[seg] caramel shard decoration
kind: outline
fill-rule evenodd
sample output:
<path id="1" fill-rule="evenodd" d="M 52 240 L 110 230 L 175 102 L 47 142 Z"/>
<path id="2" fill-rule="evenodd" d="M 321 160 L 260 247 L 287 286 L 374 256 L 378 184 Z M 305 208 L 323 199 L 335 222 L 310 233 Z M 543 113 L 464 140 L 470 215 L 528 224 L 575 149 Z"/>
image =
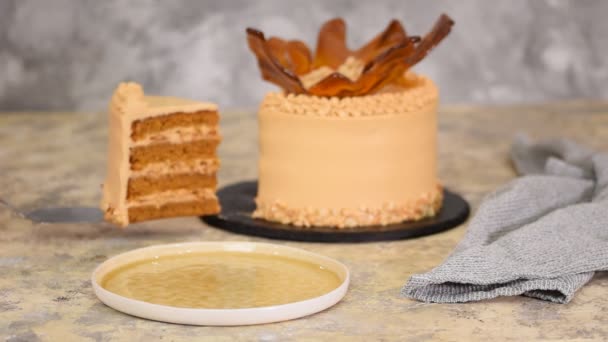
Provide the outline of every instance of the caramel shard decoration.
<path id="1" fill-rule="evenodd" d="M 310 50 L 308 48 L 303 42 L 295 40 L 287 41 L 287 47 L 286 51 L 289 56 L 289 58 L 292 62 L 294 70 L 297 75 L 301 75 L 308 72 L 311 69 L 312 57 Z"/>
<path id="2" fill-rule="evenodd" d="M 295 94 L 304 94 L 327 97 L 340 97 L 359 96 L 373 93 L 388 84 L 397 83 L 404 84 L 400 80 L 406 71 L 419 62 L 448 35 L 455 21 L 443 13 L 436 22 L 431 31 L 421 38 L 417 36 L 408 36 L 400 22 L 396 20 L 391 21 L 385 30 L 358 50 L 349 50 L 346 44 L 346 23 L 340 18 L 329 20 L 320 29 L 316 50 L 314 55 L 303 42 L 296 40 L 286 41 L 276 37 L 266 39 L 263 33 L 257 30 L 248 28 L 247 33 L 249 47 L 256 56 L 263 78 L 283 88 L 285 92 Z"/>
<path id="3" fill-rule="evenodd" d="M 350 53 L 346 45 L 346 24 L 341 18 L 338 18 L 327 21 L 321 28 L 319 32 L 315 57 L 313 63 L 314 68 L 325 66 L 329 67 L 335 70 L 344 62 Z"/>
<path id="4" fill-rule="evenodd" d="M 286 66 L 279 61 L 288 62 L 285 55 L 278 57 L 273 54 L 283 50 L 282 47 L 278 47 L 278 43 L 269 44 L 265 38 L 263 33 L 254 29 L 248 28 L 247 31 L 249 48 L 256 54 L 263 79 L 267 80 L 278 85 L 283 88 L 286 92 L 300 94 L 306 92 L 299 79 L 291 69 Z"/>
<path id="5" fill-rule="evenodd" d="M 413 55 L 409 57 L 408 62 L 410 65 L 414 65 L 419 62 L 442 40 L 449 34 L 454 23 L 452 19 L 446 15 L 442 14 L 435 24 L 432 30 L 426 35 L 422 39 L 416 47 Z"/>

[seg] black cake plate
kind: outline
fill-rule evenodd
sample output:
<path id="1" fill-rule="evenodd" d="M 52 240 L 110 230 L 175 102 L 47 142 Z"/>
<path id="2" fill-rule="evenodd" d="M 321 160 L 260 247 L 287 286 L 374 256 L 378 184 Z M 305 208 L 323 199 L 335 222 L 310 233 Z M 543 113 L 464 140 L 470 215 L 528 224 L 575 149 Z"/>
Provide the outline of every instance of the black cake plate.
<path id="1" fill-rule="evenodd" d="M 200 217 L 203 221 L 212 226 L 231 232 L 274 239 L 314 242 L 364 242 L 406 239 L 429 235 L 444 231 L 457 226 L 466 221 L 470 211 L 468 203 L 459 195 L 445 189 L 442 209 L 435 217 L 417 221 L 410 221 L 384 226 L 368 226 L 338 229 L 329 227 L 298 227 L 252 218 L 251 214 L 255 208 L 254 199 L 257 193 L 257 181 L 245 181 L 226 186 L 218 191 L 218 195 L 222 208 L 220 215 Z"/>

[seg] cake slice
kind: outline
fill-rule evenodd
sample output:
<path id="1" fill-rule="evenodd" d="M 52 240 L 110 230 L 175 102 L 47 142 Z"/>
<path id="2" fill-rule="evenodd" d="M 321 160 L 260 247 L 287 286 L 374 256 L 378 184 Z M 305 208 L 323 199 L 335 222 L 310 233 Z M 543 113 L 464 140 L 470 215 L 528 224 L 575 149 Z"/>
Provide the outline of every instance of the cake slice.
<path id="1" fill-rule="evenodd" d="M 170 217 L 216 214 L 221 210 L 215 194 L 219 161 L 216 151 L 221 139 L 218 128 L 219 120 L 217 105 L 171 97 L 146 96 L 138 83 L 121 83 L 114 92 L 109 107 L 109 136 L 107 174 L 103 187 L 102 209 L 105 219 L 123 227 L 133 222 Z"/>

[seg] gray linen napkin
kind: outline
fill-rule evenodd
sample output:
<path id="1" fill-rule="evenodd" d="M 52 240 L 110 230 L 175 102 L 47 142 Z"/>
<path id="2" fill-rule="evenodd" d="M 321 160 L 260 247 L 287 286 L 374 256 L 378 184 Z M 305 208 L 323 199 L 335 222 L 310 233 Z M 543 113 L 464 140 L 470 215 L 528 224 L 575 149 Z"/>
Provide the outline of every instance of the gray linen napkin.
<path id="1" fill-rule="evenodd" d="M 590 280 L 595 271 L 608 271 L 608 154 L 595 153 L 569 140 L 557 139 L 532 143 L 526 136 L 517 136 L 514 142 L 511 155 L 516 169 L 522 175 L 484 198 L 463 239 L 443 264 L 424 274 L 413 275 L 402 290 L 402 295 L 426 302 L 452 303 L 474 301 L 504 296 L 522 295 L 560 303 L 568 303 L 576 291 Z"/>

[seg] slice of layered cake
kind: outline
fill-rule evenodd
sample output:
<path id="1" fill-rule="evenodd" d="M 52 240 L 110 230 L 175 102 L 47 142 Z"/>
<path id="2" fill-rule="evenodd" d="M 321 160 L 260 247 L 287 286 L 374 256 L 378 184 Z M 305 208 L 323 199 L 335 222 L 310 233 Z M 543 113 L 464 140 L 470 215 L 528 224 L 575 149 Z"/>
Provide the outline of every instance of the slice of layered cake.
<path id="1" fill-rule="evenodd" d="M 109 108 L 109 138 L 107 174 L 103 187 L 102 209 L 105 219 L 121 226 L 140 221 L 171 217 L 216 214 L 221 210 L 215 194 L 219 161 L 216 151 L 221 139 L 218 128 L 219 116 L 216 105 L 171 97 L 145 96 L 141 86 L 135 83 L 122 83 L 115 89 Z"/>

